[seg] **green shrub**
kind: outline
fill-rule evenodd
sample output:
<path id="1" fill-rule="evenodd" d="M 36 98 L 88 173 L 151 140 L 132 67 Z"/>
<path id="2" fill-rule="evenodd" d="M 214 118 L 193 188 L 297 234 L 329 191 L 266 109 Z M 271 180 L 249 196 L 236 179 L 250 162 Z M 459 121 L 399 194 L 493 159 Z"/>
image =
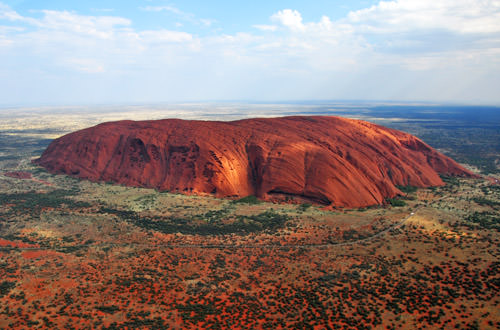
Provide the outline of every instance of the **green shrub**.
<path id="1" fill-rule="evenodd" d="M 119 311 L 119 308 L 117 306 L 113 305 L 108 306 L 104 305 L 105 306 L 96 306 L 96 309 L 99 310 L 104 313 L 113 314 L 118 311 Z"/>
<path id="2" fill-rule="evenodd" d="M 304 204 L 300 204 L 298 208 L 301 211 L 305 211 L 311 207 L 313 205 L 309 203 L 302 203 Z"/>
<path id="3" fill-rule="evenodd" d="M 460 183 L 459 179 L 455 177 L 452 176 L 440 175 L 440 177 L 446 184 L 447 185 L 454 186 L 458 186 Z"/>
<path id="4" fill-rule="evenodd" d="M 500 231 L 500 218 L 497 213 L 493 212 L 474 212 L 474 213 L 470 215 L 465 219 L 477 225 L 482 228 L 487 229 L 493 229 L 497 231 Z"/>
<path id="5" fill-rule="evenodd" d="M 238 234 L 247 234 L 267 230 L 275 230 L 282 227 L 290 218 L 289 216 L 273 212 L 269 210 L 256 215 L 242 216 L 238 216 L 232 221 L 226 223 L 222 221 L 225 216 L 225 210 L 215 211 L 209 214 L 212 216 L 208 218 L 208 222 L 199 224 L 194 222 L 192 218 L 174 217 L 160 217 L 142 216 L 138 213 L 133 211 L 119 210 L 106 207 L 101 207 L 101 213 L 113 214 L 123 220 L 133 224 L 138 227 L 165 233 L 177 233 L 197 235 L 218 235 L 235 233 Z"/>
<path id="6" fill-rule="evenodd" d="M 0 283 L 0 297 L 4 297 L 3 296 L 8 294 L 12 288 L 13 289 L 16 285 L 15 282 L 4 281 Z"/>
<path id="7" fill-rule="evenodd" d="M 404 193 L 409 194 L 407 193 L 412 193 L 417 191 L 417 187 L 409 185 L 406 186 L 396 185 L 397 188 Z"/>
<path id="8" fill-rule="evenodd" d="M 388 198 L 386 201 L 392 206 L 397 207 L 401 207 L 407 205 L 405 204 L 407 203 L 402 200 L 394 198 Z"/>
<path id="9" fill-rule="evenodd" d="M 232 201 L 231 203 L 236 204 L 242 203 L 245 204 L 252 204 L 250 205 L 256 204 L 260 204 L 261 202 L 256 196 L 250 195 L 240 199 Z"/>
<path id="10" fill-rule="evenodd" d="M 476 203 L 482 206 L 489 206 L 493 207 L 498 206 L 500 205 L 500 202 L 495 201 L 488 199 L 484 197 L 474 197 L 473 200 Z"/>

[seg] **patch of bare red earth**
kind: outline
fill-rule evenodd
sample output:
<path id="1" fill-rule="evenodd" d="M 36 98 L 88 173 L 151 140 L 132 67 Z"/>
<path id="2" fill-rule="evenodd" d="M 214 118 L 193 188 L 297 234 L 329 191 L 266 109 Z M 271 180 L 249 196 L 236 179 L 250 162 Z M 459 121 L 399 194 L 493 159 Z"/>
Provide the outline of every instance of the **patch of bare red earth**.
<path id="1" fill-rule="evenodd" d="M 18 171 L 14 171 L 12 172 L 8 172 L 4 173 L 4 176 L 20 179 L 32 179 L 32 174 L 28 172 Z"/>
<path id="2" fill-rule="evenodd" d="M 0 238 L 0 247 L 20 248 L 39 248 L 39 246 L 22 242 L 17 241 L 13 241 L 7 240 Z"/>
<path id="3" fill-rule="evenodd" d="M 500 185 L 500 180 L 498 178 L 492 177 L 486 177 L 486 181 L 487 180 L 489 181 L 491 185 Z"/>
<path id="4" fill-rule="evenodd" d="M 146 187 L 191 194 L 212 194 L 218 197 L 239 197 L 253 195 L 265 200 L 278 201 L 292 198 L 297 202 L 310 202 L 337 207 L 360 207 L 378 204 L 401 193 L 396 185 L 424 187 L 444 185 L 439 175 L 469 176 L 473 174 L 412 135 L 363 121 L 329 116 L 297 116 L 292 117 L 249 119 L 229 122 L 213 121 L 190 121 L 174 119 L 151 121 L 123 121 L 106 123 L 69 134 L 55 140 L 36 162 L 53 173 L 61 173 L 95 181 L 110 181 L 124 185 Z"/>
<path id="5" fill-rule="evenodd" d="M 5 176 L 22 180 L 31 180 L 35 182 L 41 183 L 45 185 L 52 186 L 52 183 L 46 182 L 48 181 L 41 180 L 34 178 L 33 177 L 31 173 L 22 171 L 14 171 L 10 172 L 7 172 L 3 174 Z"/>

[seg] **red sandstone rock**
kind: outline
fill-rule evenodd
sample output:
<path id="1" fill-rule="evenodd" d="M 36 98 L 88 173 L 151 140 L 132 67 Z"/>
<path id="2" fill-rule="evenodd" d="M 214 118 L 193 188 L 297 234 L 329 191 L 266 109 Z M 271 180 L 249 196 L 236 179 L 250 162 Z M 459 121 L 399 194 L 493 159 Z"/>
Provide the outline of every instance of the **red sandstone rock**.
<path id="1" fill-rule="evenodd" d="M 53 173 L 62 173 L 94 181 L 110 181 L 126 185 L 197 194 L 213 194 L 219 197 L 238 197 L 252 195 L 268 200 L 280 200 L 291 197 L 300 202 L 305 201 L 341 207 L 358 207 L 384 203 L 384 199 L 401 193 L 394 185 L 409 185 L 422 187 L 443 185 L 438 174 L 472 176 L 474 175 L 412 135 L 359 120 L 324 116 L 304 117 L 291 117 L 241 120 L 228 122 L 192 121 L 172 119 L 153 121 L 123 121 L 106 123 L 66 135 L 53 141 L 36 162 Z"/>

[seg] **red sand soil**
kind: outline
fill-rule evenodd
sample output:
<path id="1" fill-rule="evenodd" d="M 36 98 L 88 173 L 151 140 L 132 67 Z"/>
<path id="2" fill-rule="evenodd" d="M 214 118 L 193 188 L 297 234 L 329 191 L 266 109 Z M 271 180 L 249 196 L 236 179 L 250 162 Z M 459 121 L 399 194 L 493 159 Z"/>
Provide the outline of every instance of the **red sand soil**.
<path id="1" fill-rule="evenodd" d="M 490 183 L 492 185 L 500 185 L 500 180 L 494 177 L 486 177 L 486 178 Z"/>
<path id="2" fill-rule="evenodd" d="M 37 179 L 33 177 L 31 173 L 22 171 L 15 171 L 11 172 L 7 172 L 3 174 L 5 176 L 19 179 L 24 180 L 31 180 L 35 182 L 41 183 L 45 185 L 52 186 L 52 183 L 50 183 L 46 181 Z"/>
<path id="3" fill-rule="evenodd" d="M 475 175 L 412 135 L 363 121 L 329 116 L 290 117 L 240 120 L 231 122 L 191 121 L 172 119 L 153 121 L 123 121 L 106 123 L 66 135 L 54 141 L 36 162 L 53 173 L 62 173 L 94 181 L 109 181 L 130 186 L 138 186 L 191 194 L 213 194 L 219 197 L 239 197 L 253 195 L 266 200 L 294 199 L 298 202 L 310 202 L 338 207 L 358 207 L 384 203 L 384 199 L 401 194 L 396 185 L 424 187 L 443 185 L 440 175 L 469 176 Z"/>
<path id="4" fill-rule="evenodd" d="M 31 173 L 27 172 L 17 171 L 13 171 L 15 172 L 8 172 L 4 173 L 4 176 L 20 179 L 32 179 L 32 177 Z"/>
<path id="5" fill-rule="evenodd" d="M 34 245 L 22 242 L 17 241 L 13 241 L 2 239 L 0 237 L 0 247 L 5 247 L 24 248 L 34 248 L 38 247 L 38 245 Z"/>
<path id="6" fill-rule="evenodd" d="M 42 258 L 48 256 L 57 256 L 61 254 L 59 253 L 48 250 L 33 250 L 29 251 L 23 251 L 22 253 L 22 257 L 26 259 L 33 259 Z"/>

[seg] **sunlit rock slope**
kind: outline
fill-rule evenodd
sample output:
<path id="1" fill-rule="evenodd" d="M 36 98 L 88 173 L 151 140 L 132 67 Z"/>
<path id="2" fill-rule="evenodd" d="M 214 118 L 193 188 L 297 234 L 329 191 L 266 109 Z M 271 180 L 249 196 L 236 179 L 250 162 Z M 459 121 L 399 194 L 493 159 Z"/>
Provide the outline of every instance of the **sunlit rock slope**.
<path id="1" fill-rule="evenodd" d="M 174 119 L 151 121 L 127 121 L 109 122 L 69 134 L 54 140 L 36 162 L 53 173 L 61 173 L 94 181 L 110 181 L 125 185 L 146 187 L 191 194 L 212 194 L 219 197 L 239 197 L 253 195 L 266 200 L 290 200 L 342 207 L 359 207 L 383 203 L 384 199 L 401 193 L 395 185 L 426 187 L 444 184 L 438 174 L 461 176 L 473 175 L 449 158 L 439 153 L 412 135 L 363 121 L 329 116 L 297 116 L 290 117 L 240 120 L 231 122 L 189 121 Z"/>

